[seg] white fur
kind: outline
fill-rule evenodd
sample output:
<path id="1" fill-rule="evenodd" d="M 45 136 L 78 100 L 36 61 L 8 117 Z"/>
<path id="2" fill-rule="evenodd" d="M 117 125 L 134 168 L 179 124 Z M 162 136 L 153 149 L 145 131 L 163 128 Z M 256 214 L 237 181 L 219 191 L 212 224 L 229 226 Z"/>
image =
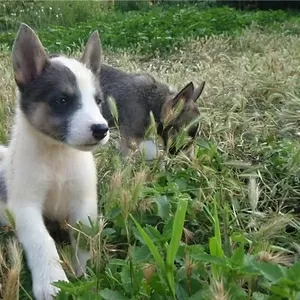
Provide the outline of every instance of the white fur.
<path id="1" fill-rule="evenodd" d="M 5 155 L 5 149 L 0 147 L 0 152 L 4 160 L 2 165 L 5 169 L 8 195 L 8 207 L 15 217 L 17 235 L 26 253 L 28 265 L 32 274 L 34 295 L 36 300 L 49 300 L 59 291 L 51 283 L 60 280 L 69 281 L 59 261 L 59 256 L 53 240 L 46 229 L 42 218 L 43 212 L 46 216 L 61 220 L 67 220 L 73 227 L 79 220 L 85 224 L 89 224 L 88 215 L 94 220 L 97 216 L 97 178 L 94 160 L 91 152 L 79 150 L 57 142 L 40 133 L 29 123 L 21 110 L 17 106 L 15 123 L 10 144 Z M 68 143 L 78 145 L 86 143 L 85 136 L 90 134 L 89 129 L 92 123 L 106 123 L 93 99 L 93 83 L 91 73 L 81 65 L 73 60 L 65 58 L 55 58 L 66 65 L 76 74 L 78 83 L 82 96 L 83 106 L 73 119 L 71 127 L 72 133 Z M 86 262 L 91 254 L 76 248 L 76 243 L 72 240 L 77 259 L 75 263 L 75 269 L 78 276 L 85 271 Z M 108 135 L 101 143 L 106 144 L 109 137 Z M 4 207 L 2 203 L 2 212 L 2 216 Z"/>
<path id="2" fill-rule="evenodd" d="M 56 57 L 51 59 L 60 63 L 69 68 L 73 72 L 76 77 L 78 86 L 81 93 L 82 102 L 82 106 L 75 114 L 72 118 L 72 120 L 70 123 L 70 131 L 68 135 L 67 143 L 76 146 L 87 144 L 92 144 L 97 142 L 92 135 L 91 126 L 94 124 L 103 124 L 107 125 L 107 122 L 102 115 L 97 104 L 96 104 L 94 96 L 95 92 L 95 85 L 96 79 L 92 72 L 79 62 L 77 60 L 64 57 Z M 106 136 L 103 140 L 99 141 L 101 145 L 105 145 L 109 139 L 109 131 Z"/>
<path id="3" fill-rule="evenodd" d="M 0 224 L 3 225 L 9 225 L 9 221 L 7 218 L 6 212 L 6 208 L 7 208 L 5 203 L 3 200 L 5 199 L 0 199 Z M 5 166 L 5 157 L 7 156 L 8 152 L 8 148 L 2 145 L 0 145 L 0 170 L 2 170 Z"/>
<path id="4" fill-rule="evenodd" d="M 146 161 L 151 161 L 158 158 L 159 154 L 159 149 L 155 142 L 151 140 L 144 140 L 146 141 L 142 141 L 139 146 L 139 149 L 142 153 Z"/>
<path id="5" fill-rule="evenodd" d="M 6 147 L 2 145 L 0 145 L 0 162 L 4 159 L 7 152 L 7 147 Z"/>

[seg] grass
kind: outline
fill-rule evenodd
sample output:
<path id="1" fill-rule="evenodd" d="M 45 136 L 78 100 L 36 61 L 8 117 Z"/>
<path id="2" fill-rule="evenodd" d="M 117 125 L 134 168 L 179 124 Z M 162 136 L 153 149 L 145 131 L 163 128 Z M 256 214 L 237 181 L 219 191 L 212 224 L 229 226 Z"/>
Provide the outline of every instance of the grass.
<path id="1" fill-rule="evenodd" d="M 299 299 L 299 265 L 297 261 L 300 253 L 299 216 L 299 117 L 300 76 L 299 38 L 281 31 L 265 34 L 253 25 L 236 37 L 216 36 L 186 43 L 181 52 L 164 59 L 155 58 L 147 60 L 129 52 L 112 53 L 105 50 L 105 61 L 129 71 L 141 70 L 150 72 L 164 81 L 179 88 L 190 80 L 197 82 L 206 81 L 206 86 L 199 104 L 201 111 L 201 133 L 195 145 L 196 155 L 192 161 L 183 153 L 176 157 L 164 156 L 161 164 L 149 166 L 137 159 L 128 164 L 121 160 L 113 146 L 95 153 L 98 168 L 99 186 L 99 204 L 104 215 L 95 228 L 89 231 L 87 242 L 92 245 L 94 257 L 90 262 L 89 279 L 75 280 L 69 262 L 69 251 L 67 247 L 61 250 L 65 268 L 72 281 L 70 285 L 62 284 L 62 294 L 56 299 L 67 299 L 68 290 L 74 299 Z M 0 254 L 0 294 L 3 299 L 17 299 L 19 281 L 20 299 L 30 299 L 30 277 L 25 263 L 20 261 L 20 248 L 14 240 L 4 245 Z M 8 52 L 4 50 L 1 54 L 0 76 L 0 97 L 1 141 L 6 142 L 12 120 L 14 108 L 15 90 Z M 2 232 L 0 238 L 6 242 L 14 233 Z"/>
<path id="2" fill-rule="evenodd" d="M 229 36 L 239 35 L 241 31 L 254 23 L 263 32 L 273 32 L 277 30 L 284 31 L 288 34 L 299 34 L 299 19 L 296 14 L 282 11 L 266 11 L 246 12 L 226 7 L 205 8 L 197 6 L 178 7 L 174 6 L 169 7 L 159 6 L 146 10 L 125 12 L 106 10 L 102 11 L 95 8 L 95 12 L 99 11 L 97 15 L 86 16 L 83 20 L 76 17 L 84 15 L 87 9 L 87 5 L 81 6 L 75 0 L 78 6 L 71 9 L 64 6 L 56 14 L 51 6 L 40 10 L 29 7 L 30 13 L 26 11 L 21 14 L 12 13 L 11 24 L 3 25 L 3 29 L 0 33 L 0 44 L 12 46 L 16 31 L 19 26 L 19 22 L 26 22 L 38 32 L 48 50 L 52 52 L 60 51 L 67 52 L 74 52 L 85 43 L 87 38 L 93 30 L 98 29 L 106 49 L 128 51 L 150 56 L 165 55 L 179 51 L 184 47 L 189 39 L 205 38 L 221 34 L 225 34 Z M 92 2 L 95 6 L 99 2 Z M 83 9 L 82 14 L 77 14 Z"/>

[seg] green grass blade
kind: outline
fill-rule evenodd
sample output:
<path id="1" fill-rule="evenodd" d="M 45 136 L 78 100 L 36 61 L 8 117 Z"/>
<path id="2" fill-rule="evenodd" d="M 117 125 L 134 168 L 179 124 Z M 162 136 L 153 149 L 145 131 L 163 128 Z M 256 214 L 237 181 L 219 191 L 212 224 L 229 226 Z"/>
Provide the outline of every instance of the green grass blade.
<path id="1" fill-rule="evenodd" d="M 170 287 L 172 287 L 173 296 L 174 294 L 175 296 L 174 283 L 174 262 L 177 252 L 179 248 L 183 230 L 185 218 L 187 207 L 187 201 L 184 199 L 180 199 L 176 212 L 173 225 L 172 235 L 169 247 L 168 246 L 167 257 L 167 262 L 166 266 L 167 276 L 169 283 Z"/>
<path id="2" fill-rule="evenodd" d="M 215 252 L 210 254 L 216 255 L 219 257 L 224 257 L 224 253 L 222 247 L 222 243 L 220 225 L 218 215 L 218 211 L 216 201 L 215 199 L 214 204 L 214 225 L 215 241 L 213 244 L 216 246 L 214 251 Z M 217 196 L 218 196 L 222 197 L 218 194 Z"/>
<path id="3" fill-rule="evenodd" d="M 214 205 L 214 237 L 210 238 L 209 243 L 210 254 L 216 257 L 220 258 L 224 258 L 224 253 L 222 247 L 222 241 L 221 236 L 220 225 L 218 216 L 218 212 L 217 207 L 216 200 L 215 198 Z M 217 278 L 221 275 L 223 269 L 213 263 L 211 266 L 212 277 Z M 218 197 L 221 195 L 217 194 L 216 196 Z"/>
<path id="4" fill-rule="evenodd" d="M 147 245 L 151 253 L 157 264 L 160 268 L 164 275 L 166 275 L 166 270 L 165 265 L 163 259 L 159 253 L 157 247 L 156 247 L 151 239 L 144 230 L 138 223 L 134 218 L 132 215 L 130 215 L 143 239 Z"/>

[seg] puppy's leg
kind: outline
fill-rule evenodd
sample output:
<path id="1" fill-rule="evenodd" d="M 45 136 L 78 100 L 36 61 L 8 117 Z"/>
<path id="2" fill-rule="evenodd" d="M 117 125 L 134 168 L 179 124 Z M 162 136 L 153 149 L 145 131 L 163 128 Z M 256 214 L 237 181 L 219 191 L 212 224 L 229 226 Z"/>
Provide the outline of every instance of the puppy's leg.
<path id="1" fill-rule="evenodd" d="M 76 227 L 77 222 L 81 222 L 85 225 L 90 225 L 88 217 L 90 217 L 91 221 L 96 221 L 97 217 L 97 203 L 96 199 L 90 198 L 88 197 L 84 198 L 79 199 L 74 199 L 73 206 L 73 210 L 70 216 L 70 224 L 75 227 Z M 88 260 L 89 260 L 91 256 L 91 252 L 87 249 L 80 249 L 78 241 L 75 239 L 71 229 L 71 241 L 74 252 L 74 268 L 76 276 L 80 276 L 86 272 L 86 264 Z"/>
<path id="2" fill-rule="evenodd" d="M 130 155 L 131 154 L 131 150 L 129 146 L 129 139 L 125 137 L 121 137 L 119 143 L 119 147 L 118 147 L 121 154 L 126 157 Z"/>
<path id="3" fill-rule="evenodd" d="M 8 152 L 8 148 L 6 146 L 2 145 L 0 145 L 0 161 L 3 161 Z"/>
<path id="4" fill-rule="evenodd" d="M 61 280 L 68 281 L 64 271 L 59 261 L 59 256 L 54 242 L 45 227 L 42 215 L 42 209 L 46 194 L 46 187 L 37 187 L 37 183 L 32 180 L 28 180 L 28 175 L 26 180 L 14 180 L 10 182 L 10 186 L 14 187 L 10 194 L 8 205 L 14 216 L 16 224 L 16 230 L 17 236 L 23 247 L 26 255 L 28 265 L 31 271 L 33 284 L 33 291 L 36 300 L 48 300 L 52 299 L 52 295 L 57 295 L 58 289 L 52 285 L 53 282 Z"/>
<path id="5" fill-rule="evenodd" d="M 5 202 L 1 199 L 0 200 L 0 227 L 3 226 L 8 226 L 9 224 L 9 222 L 7 218 L 6 212 L 7 206 Z"/>
<path id="6" fill-rule="evenodd" d="M 0 155 L 0 226 L 8 226 L 9 224 L 9 219 L 7 216 L 6 210 L 7 208 L 7 188 L 5 172 L 5 166 L 3 161 L 1 161 L 1 153 Z M 1 151 L 1 147 L 3 146 L 0 146 L 0 153 Z"/>
<path id="7" fill-rule="evenodd" d="M 84 171 L 83 168 L 85 169 L 84 175 L 72 188 L 68 194 L 71 198 L 69 202 L 70 204 L 70 216 L 69 221 L 71 226 L 76 227 L 77 222 L 81 222 L 85 225 L 90 226 L 89 217 L 93 222 L 97 220 L 98 213 L 97 206 L 97 185 L 96 172 L 93 165 L 90 169 L 86 164 L 85 168 L 81 165 L 81 171 Z M 85 273 L 87 260 L 90 259 L 90 251 L 86 249 L 81 249 L 78 244 L 78 241 L 74 237 L 72 230 L 71 231 L 71 241 L 75 256 L 74 263 L 74 267 L 77 277 Z"/>

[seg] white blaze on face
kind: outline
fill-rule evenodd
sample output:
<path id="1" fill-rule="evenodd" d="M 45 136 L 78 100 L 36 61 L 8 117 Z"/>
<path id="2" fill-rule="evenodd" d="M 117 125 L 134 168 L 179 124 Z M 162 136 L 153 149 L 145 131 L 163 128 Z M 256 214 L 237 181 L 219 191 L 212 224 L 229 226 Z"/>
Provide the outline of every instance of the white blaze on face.
<path id="1" fill-rule="evenodd" d="M 97 104 L 95 101 L 95 94 L 96 90 L 95 86 L 97 80 L 91 70 L 87 69 L 83 64 L 76 60 L 65 57 L 55 57 L 51 60 L 59 62 L 70 69 L 74 74 L 76 78 L 78 87 L 81 95 L 81 107 L 73 114 L 69 123 L 69 130 L 68 134 L 67 141 L 70 145 L 79 146 L 87 144 L 93 144 L 97 142 L 93 137 L 91 129 L 91 125 L 102 124 L 107 125 L 107 122 L 104 117 L 103 117 Z M 106 144 L 109 139 L 109 131 L 107 134 L 99 143 L 103 145 Z"/>

